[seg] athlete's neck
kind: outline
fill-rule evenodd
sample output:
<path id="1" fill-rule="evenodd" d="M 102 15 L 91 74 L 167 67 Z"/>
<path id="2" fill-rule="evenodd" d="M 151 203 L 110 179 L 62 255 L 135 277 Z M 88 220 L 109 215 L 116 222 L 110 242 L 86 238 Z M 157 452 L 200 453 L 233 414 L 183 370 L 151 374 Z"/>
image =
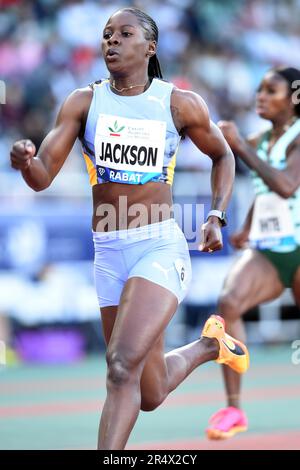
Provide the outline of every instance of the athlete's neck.
<path id="1" fill-rule="evenodd" d="M 151 82 L 147 74 L 136 74 L 130 77 L 110 76 L 110 85 L 112 89 L 115 93 L 120 94 L 127 96 L 131 96 L 140 94 L 144 92 L 149 87 Z"/>
<path id="2" fill-rule="evenodd" d="M 274 136 L 282 134 L 287 131 L 289 127 L 291 127 L 297 119 L 297 116 L 294 114 L 289 114 L 290 115 L 286 115 L 280 116 L 272 121 L 273 126 L 272 133 Z"/>

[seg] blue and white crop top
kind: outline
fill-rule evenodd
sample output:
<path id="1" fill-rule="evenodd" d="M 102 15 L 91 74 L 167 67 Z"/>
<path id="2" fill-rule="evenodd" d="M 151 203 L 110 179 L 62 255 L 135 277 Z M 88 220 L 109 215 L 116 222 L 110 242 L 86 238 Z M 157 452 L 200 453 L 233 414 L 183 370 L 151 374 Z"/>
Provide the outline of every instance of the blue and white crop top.
<path id="1" fill-rule="evenodd" d="M 300 134 L 300 119 L 297 119 L 281 137 L 277 140 L 269 154 L 268 151 L 270 136 L 270 131 L 265 132 L 259 142 L 257 148 L 257 154 L 260 159 L 269 163 L 272 167 L 282 171 L 287 167 L 287 151 L 289 146 Z M 287 199 L 288 204 L 294 228 L 295 234 L 294 236 L 296 245 L 300 247 L 300 186 L 291 197 Z M 272 192 L 263 180 L 257 173 L 253 171 L 252 174 L 254 184 L 254 188 L 256 196 L 267 194 Z M 277 246 L 271 250 L 274 251 L 288 251 L 289 246 Z"/>
<path id="2" fill-rule="evenodd" d="M 109 182 L 115 182 L 129 184 L 144 184 L 150 181 L 171 184 L 173 180 L 176 161 L 176 155 L 180 140 L 180 136 L 173 122 L 170 106 L 173 84 L 154 78 L 150 86 L 144 93 L 134 96 L 120 96 L 111 91 L 109 80 L 105 80 L 93 86 L 94 93 L 88 114 L 84 136 L 81 141 L 91 185 Z"/>

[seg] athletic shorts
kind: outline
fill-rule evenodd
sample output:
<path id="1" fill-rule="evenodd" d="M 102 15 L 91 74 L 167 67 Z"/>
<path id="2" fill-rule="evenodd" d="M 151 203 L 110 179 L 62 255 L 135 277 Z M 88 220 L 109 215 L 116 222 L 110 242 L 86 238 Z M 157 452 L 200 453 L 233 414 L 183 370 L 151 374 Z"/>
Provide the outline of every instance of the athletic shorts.
<path id="1" fill-rule="evenodd" d="M 186 295 L 191 279 L 191 265 L 188 246 L 184 235 L 174 219 L 169 219 L 162 222 L 131 229 L 111 232 L 93 232 L 93 236 L 95 252 L 94 269 L 96 289 L 100 307 L 113 306 L 119 305 L 121 294 L 127 280 L 133 277 L 141 277 L 161 286 L 173 293 L 180 303 Z"/>
<path id="2" fill-rule="evenodd" d="M 283 285 L 288 288 L 291 287 L 297 270 L 300 266 L 300 247 L 297 247 L 296 250 L 289 252 L 276 252 L 269 250 L 262 250 L 260 251 L 271 263 L 276 269 Z"/>

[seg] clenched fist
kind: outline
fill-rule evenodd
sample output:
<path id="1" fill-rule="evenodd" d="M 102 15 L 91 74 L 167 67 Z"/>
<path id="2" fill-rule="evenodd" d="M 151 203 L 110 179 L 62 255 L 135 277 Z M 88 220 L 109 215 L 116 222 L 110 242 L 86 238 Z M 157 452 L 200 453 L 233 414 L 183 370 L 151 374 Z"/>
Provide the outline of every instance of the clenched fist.
<path id="1" fill-rule="evenodd" d="M 231 235 L 230 240 L 232 246 L 237 249 L 242 249 L 247 247 L 247 245 L 249 238 L 249 230 L 245 229 L 243 229 Z"/>
<path id="2" fill-rule="evenodd" d="M 35 146 L 31 140 L 24 140 L 26 139 L 15 142 L 10 153 L 11 165 L 13 169 L 24 171 L 22 170 L 27 170 L 30 166 L 33 158 L 36 152 Z"/>
<path id="3" fill-rule="evenodd" d="M 218 126 L 221 130 L 223 134 L 229 145 L 233 151 L 238 151 L 239 146 L 242 140 L 237 127 L 234 122 L 230 121 L 218 121 Z"/>

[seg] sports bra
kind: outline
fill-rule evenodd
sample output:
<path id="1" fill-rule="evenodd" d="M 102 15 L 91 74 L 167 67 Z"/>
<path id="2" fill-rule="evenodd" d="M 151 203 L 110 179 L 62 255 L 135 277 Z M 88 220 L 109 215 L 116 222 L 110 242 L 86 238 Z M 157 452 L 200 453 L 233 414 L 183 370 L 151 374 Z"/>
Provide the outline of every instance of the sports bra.
<path id="1" fill-rule="evenodd" d="M 151 181 L 161 183 L 172 184 L 176 162 L 176 156 L 180 140 L 180 136 L 174 124 L 170 107 L 171 95 L 174 84 L 154 78 L 150 86 L 144 93 L 133 96 L 121 96 L 112 92 L 108 79 L 92 85 L 93 95 L 88 114 L 84 136 L 81 140 L 83 153 L 89 175 L 91 185 L 113 182 L 128 184 L 144 184 Z"/>

